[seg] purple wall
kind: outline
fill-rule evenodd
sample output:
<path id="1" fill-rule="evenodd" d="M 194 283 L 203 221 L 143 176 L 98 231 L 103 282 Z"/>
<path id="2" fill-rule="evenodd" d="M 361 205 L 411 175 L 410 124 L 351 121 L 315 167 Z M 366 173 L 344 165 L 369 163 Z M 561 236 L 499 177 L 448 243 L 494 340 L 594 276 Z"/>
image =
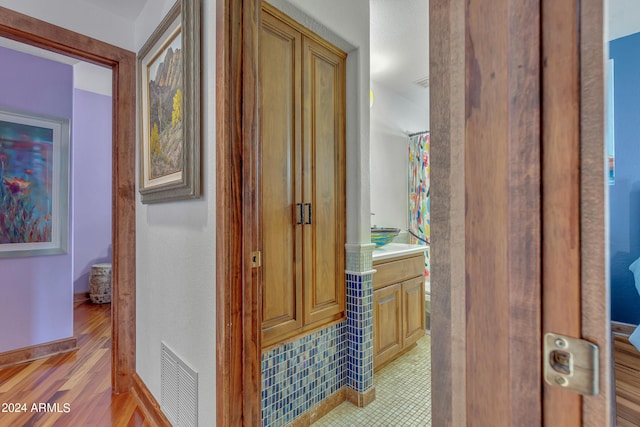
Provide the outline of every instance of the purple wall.
<path id="1" fill-rule="evenodd" d="M 88 292 L 88 283 L 92 264 L 111 262 L 111 187 L 112 183 L 111 170 L 112 146 L 112 97 L 81 90 L 74 89 L 74 110 L 72 156 L 73 168 L 72 190 L 73 230 L 73 277 L 75 293 Z"/>
<path id="2" fill-rule="evenodd" d="M 72 256 L 69 254 L 0 259 L 0 334 L 0 352 L 6 351 L 66 338 L 73 336 L 73 313 Z M 71 66 L 39 58 L 0 47 L 0 107 L 5 107 L 71 119 L 72 114 L 73 70 Z"/>

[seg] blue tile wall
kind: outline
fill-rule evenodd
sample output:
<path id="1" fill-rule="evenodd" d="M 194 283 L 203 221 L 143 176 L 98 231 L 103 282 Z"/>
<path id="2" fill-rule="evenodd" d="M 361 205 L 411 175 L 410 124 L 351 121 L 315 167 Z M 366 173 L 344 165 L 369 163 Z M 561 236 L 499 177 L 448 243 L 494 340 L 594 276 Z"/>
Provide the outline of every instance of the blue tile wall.
<path id="1" fill-rule="evenodd" d="M 347 320 L 294 341 L 280 346 L 262 354 L 262 427 L 278 427 L 286 425 L 336 392 L 347 386 L 359 392 L 368 391 L 373 385 L 373 291 L 372 252 L 374 245 L 347 245 L 346 302 Z"/>
<path id="2" fill-rule="evenodd" d="M 346 286 L 347 292 L 347 386 L 358 392 L 365 392 L 373 386 L 373 295 L 372 274 L 347 274 Z"/>
<path id="3" fill-rule="evenodd" d="M 262 354 L 262 414 L 263 426 L 277 427 L 285 425 L 344 387 L 346 383 L 346 375 L 345 364 L 347 351 L 346 340 L 346 322 L 342 322 L 328 328 L 281 346 Z"/>

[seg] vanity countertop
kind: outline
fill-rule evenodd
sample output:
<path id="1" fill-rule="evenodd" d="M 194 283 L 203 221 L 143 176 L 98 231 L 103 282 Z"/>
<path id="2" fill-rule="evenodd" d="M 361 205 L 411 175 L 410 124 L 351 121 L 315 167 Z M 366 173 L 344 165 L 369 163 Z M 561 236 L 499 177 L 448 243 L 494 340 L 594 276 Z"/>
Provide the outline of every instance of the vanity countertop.
<path id="1" fill-rule="evenodd" d="M 388 259 L 400 256 L 404 256 L 418 253 L 423 252 L 428 248 L 424 245 L 409 244 L 405 243 L 391 243 L 375 249 L 374 248 L 372 258 L 374 262 L 376 261 Z"/>

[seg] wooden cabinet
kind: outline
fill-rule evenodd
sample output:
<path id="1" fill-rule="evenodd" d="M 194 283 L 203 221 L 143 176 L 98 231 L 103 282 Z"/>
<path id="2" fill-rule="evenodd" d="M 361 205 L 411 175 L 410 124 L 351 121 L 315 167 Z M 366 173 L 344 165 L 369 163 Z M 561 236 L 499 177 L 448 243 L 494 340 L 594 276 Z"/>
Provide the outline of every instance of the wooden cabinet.
<path id="1" fill-rule="evenodd" d="M 297 334 L 344 317 L 345 306 L 344 252 L 346 215 L 345 198 L 345 54 L 264 2 L 260 34 L 260 67 L 259 71 L 261 116 L 258 179 L 260 183 L 260 205 L 262 253 L 261 279 L 262 303 L 262 346 L 271 345 Z"/>
<path id="2" fill-rule="evenodd" d="M 418 254 L 407 257 L 374 262 L 374 267 L 377 271 L 374 275 L 374 312 L 373 316 L 374 328 L 374 369 L 378 369 L 397 357 L 413 346 L 417 340 L 425 334 L 425 320 L 424 255 Z"/>

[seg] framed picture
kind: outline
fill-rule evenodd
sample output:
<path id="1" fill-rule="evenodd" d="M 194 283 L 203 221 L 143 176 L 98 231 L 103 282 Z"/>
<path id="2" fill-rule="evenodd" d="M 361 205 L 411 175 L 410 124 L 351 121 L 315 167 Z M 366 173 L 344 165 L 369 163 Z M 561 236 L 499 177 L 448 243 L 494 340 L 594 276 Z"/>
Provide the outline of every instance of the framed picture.
<path id="1" fill-rule="evenodd" d="M 139 187 L 142 203 L 153 203 L 201 197 L 200 121 L 200 57 L 201 53 L 200 14 L 200 0 L 179 0 L 153 33 L 138 54 L 139 119 L 140 123 L 139 149 Z"/>
<path id="2" fill-rule="evenodd" d="M 66 253 L 68 244 L 69 168 L 69 149 L 70 133 L 69 120 L 39 115 L 0 108 L 0 258 L 43 255 Z"/>

